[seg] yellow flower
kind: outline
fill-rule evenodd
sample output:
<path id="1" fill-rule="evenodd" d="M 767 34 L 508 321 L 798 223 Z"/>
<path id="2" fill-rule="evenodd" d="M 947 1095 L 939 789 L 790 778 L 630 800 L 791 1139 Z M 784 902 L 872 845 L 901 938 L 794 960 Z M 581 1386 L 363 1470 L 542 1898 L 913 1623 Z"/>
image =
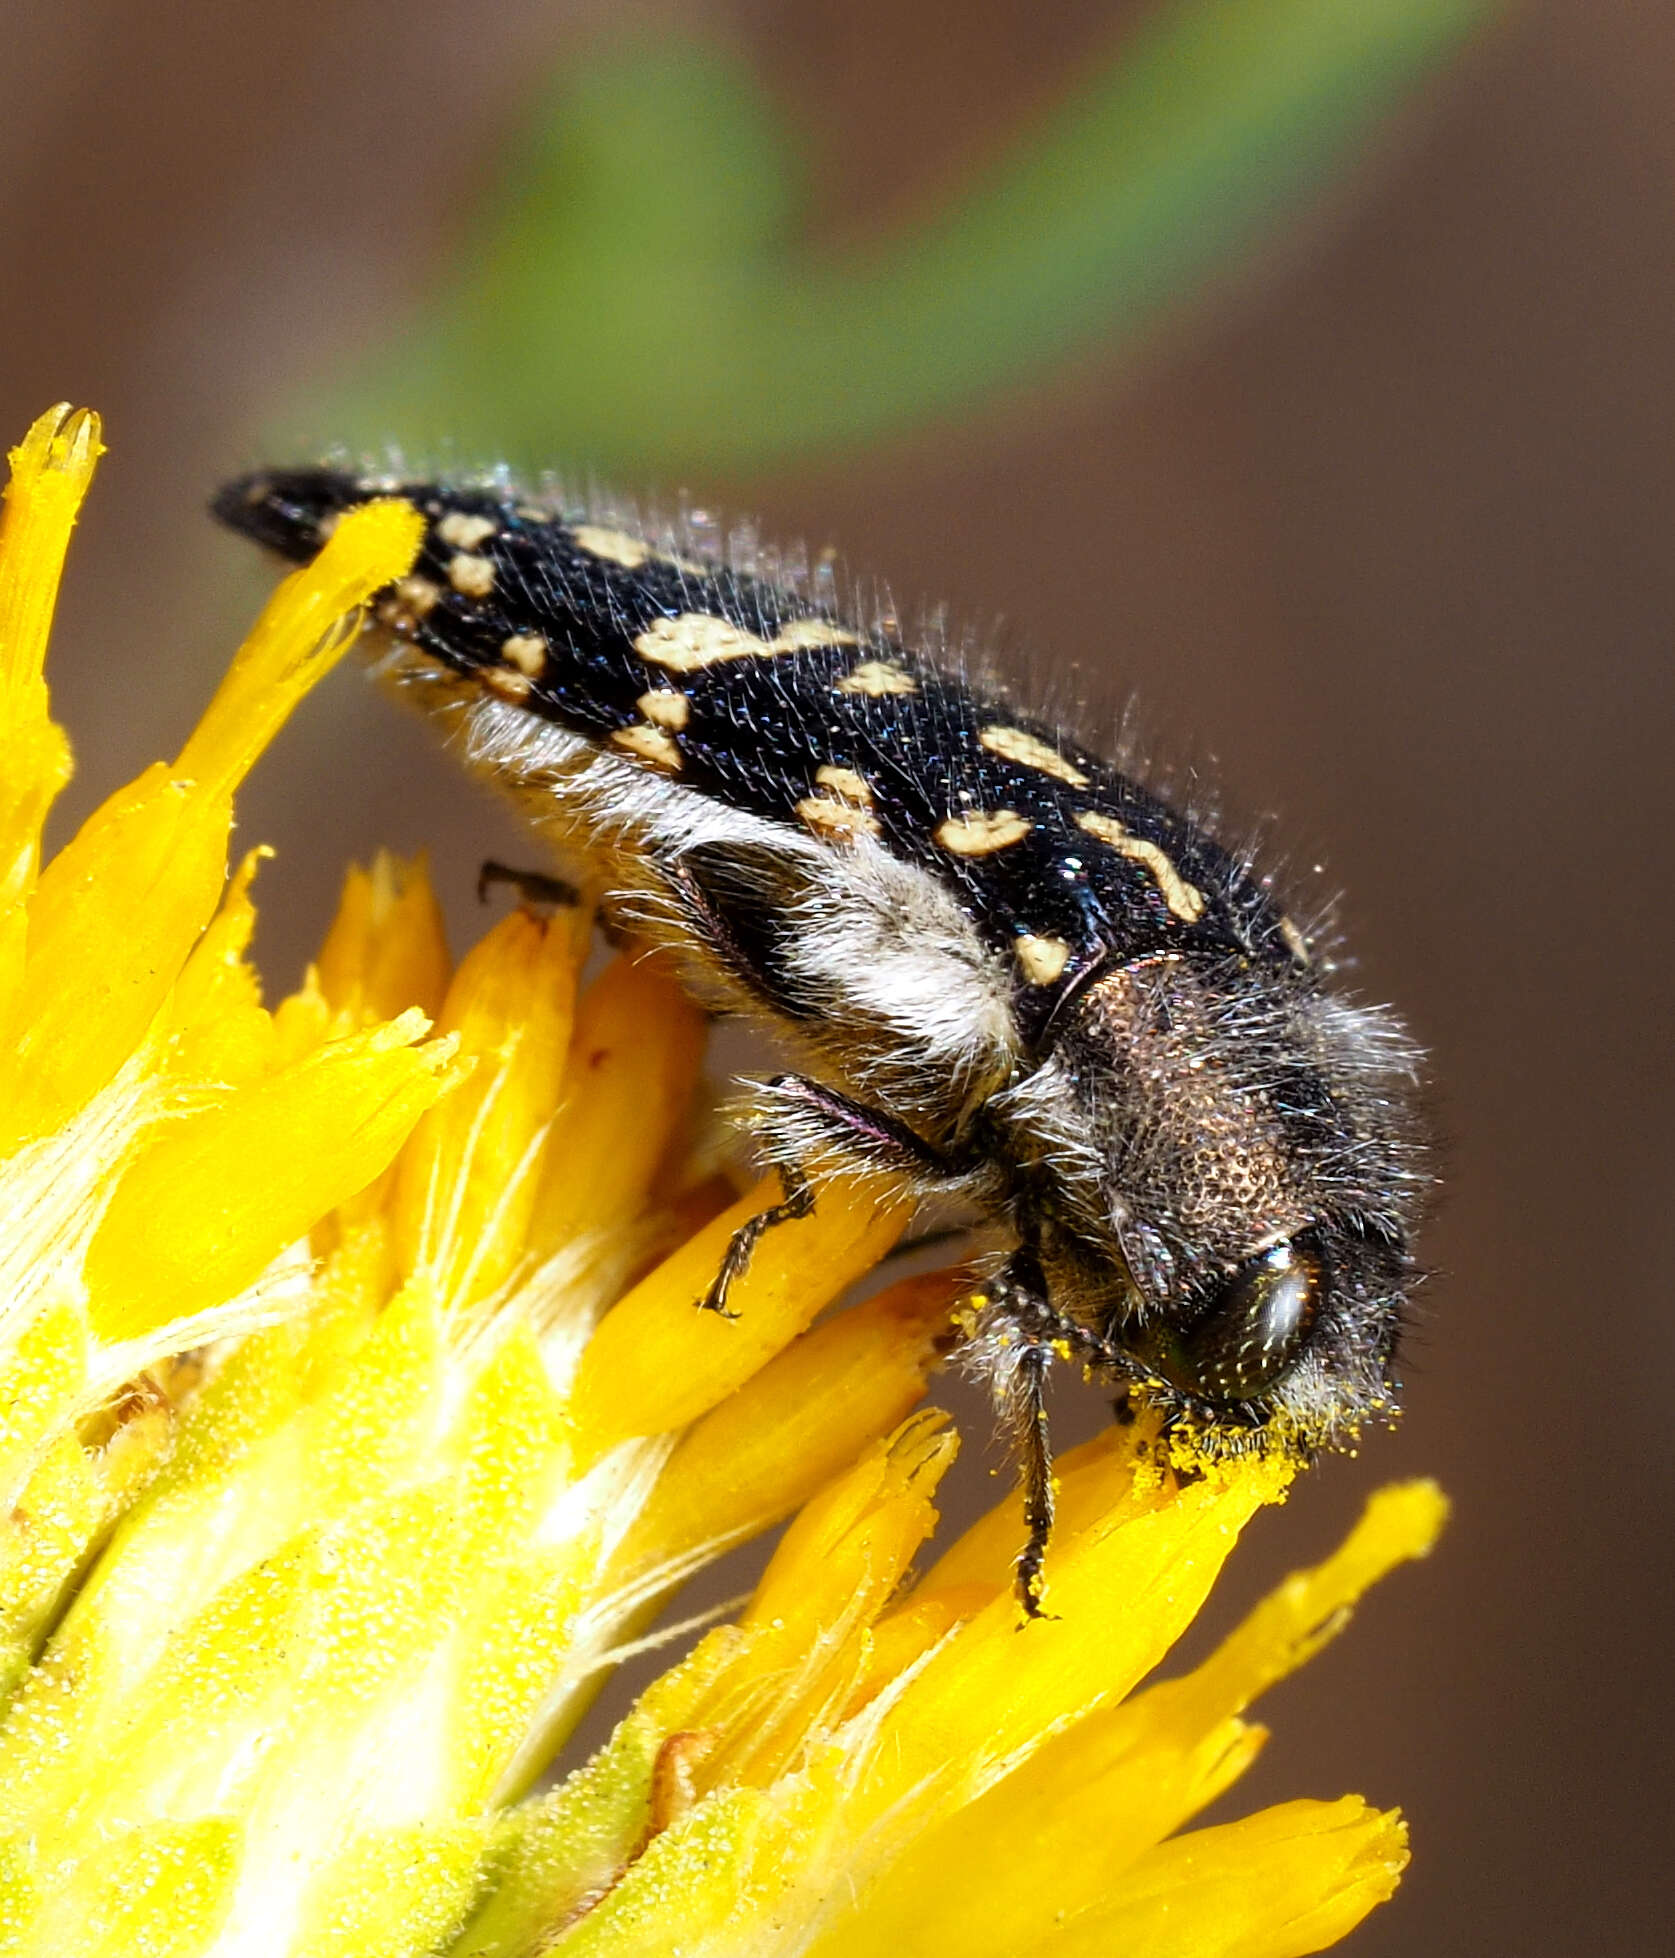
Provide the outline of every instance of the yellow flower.
<path id="1" fill-rule="evenodd" d="M 289 709 L 353 637 L 355 607 L 408 567 L 418 540 L 411 511 L 377 503 L 345 519 L 316 563 L 281 586 L 181 754 L 112 797 L 43 869 L 40 828 L 70 765 L 41 674 L 58 575 L 100 447 L 94 418 L 53 410 L 14 453 L 0 546 L 0 1732 L 0 1953 L 7 1957 L 647 1954 L 1287 1954 L 1329 1945 L 1393 1888 L 1406 1854 L 1400 1821 L 1357 1800 L 1291 1803 L 1224 1826 L 1180 1831 L 1256 1754 L 1248 1701 L 1328 1638 L 1376 1575 L 1430 1546 L 1443 1506 L 1428 1484 L 1385 1492 L 1335 1558 L 1283 1586 L 1212 1657 L 1180 1679 L 1142 1685 L 1192 1618 L 1245 1522 L 1285 1481 L 1261 1462 L 1180 1475 L 1143 1422 L 1063 1459 L 1047 1619 L 1020 1628 L 1010 1569 L 1020 1523 L 1005 1504 L 910 1580 L 956 1440 L 942 1414 L 915 1410 L 961 1301 L 958 1272 L 904 1281 L 831 1318 L 821 1313 L 891 1248 L 909 1208 L 886 1184 L 823 1189 L 814 1215 L 769 1234 L 723 1319 L 694 1309 L 735 1226 L 778 1194 L 771 1180 L 740 1197 L 693 1150 L 702 1024 L 655 962 L 620 958 L 583 986 L 588 920 L 515 912 L 454 968 L 422 866 L 351 871 L 337 920 L 302 990 L 268 1011 L 247 961 L 256 852 L 226 876 L 233 791 Z M 740 1621 L 711 1631 L 645 1694 L 602 1753 L 544 1793 L 535 1791 L 611 1664 L 703 1562 L 796 1513 Z"/>

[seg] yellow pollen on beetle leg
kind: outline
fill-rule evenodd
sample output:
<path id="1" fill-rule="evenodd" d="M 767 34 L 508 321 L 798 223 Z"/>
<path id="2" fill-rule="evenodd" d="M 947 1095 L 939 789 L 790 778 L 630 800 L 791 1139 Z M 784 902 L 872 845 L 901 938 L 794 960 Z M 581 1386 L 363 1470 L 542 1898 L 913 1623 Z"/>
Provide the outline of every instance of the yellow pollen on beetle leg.
<path id="1" fill-rule="evenodd" d="M 1152 841 L 1134 836 L 1116 819 L 1095 811 L 1082 811 L 1076 817 L 1078 826 L 1122 855 L 1144 866 L 1152 875 L 1170 912 L 1183 923 L 1195 924 L 1204 914 L 1206 902 L 1202 892 L 1183 878 L 1164 850 Z"/>
<path id="2" fill-rule="evenodd" d="M 877 697 L 916 694 L 919 690 L 918 681 L 905 670 L 883 661 L 869 660 L 860 663 L 834 685 L 836 692 Z"/>
<path id="3" fill-rule="evenodd" d="M 503 640 L 500 650 L 502 659 L 509 665 L 533 679 L 539 677 L 544 669 L 547 651 L 547 642 L 542 636 L 535 634 L 514 634 Z"/>
<path id="4" fill-rule="evenodd" d="M 1031 831 L 1032 823 L 1013 810 L 977 811 L 944 820 L 934 831 L 934 839 L 940 846 L 956 855 L 974 857 L 986 856 L 1015 844 Z"/>
<path id="5" fill-rule="evenodd" d="M 1091 779 L 1048 743 L 1022 729 L 1007 725 L 993 725 L 982 728 L 979 738 L 981 745 L 999 756 L 1053 777 L 1076 787 L 1085 787 Z"/>
<path id="6" fill-rule="evenodd" d="M 592 525 L 582 525 L 574 528 L 571 534 L 576 544 L 591 556 L 613 563 L 624 569 L 633 570 L 640 568 L 652 554 L 649 546 L 642 540 L 620 530 Z"/>
<path id="7" fill-rule="evenodd" d="M 823 765 L 816 770 L 814 779 L 818 785 L 827 789 L 839 800 L 862 806 L 870 806 L 874 800 L 872 788 L 865 778 L 853 769 L 835 765 Z"/>
<path id="8" fill-rule="evenodd" d="M 496 532 L 499 526 L 495 520 L 485 516 L 456 511 L 448 513 L 436 526 L 436 535 L 439 540 L 463 552 L 474 552 L 476 547 Z"/>
<path id="9" fill-rule="evenodd" d="M 767 641 L 718 616 L 686 612 L 673 619 L 660 619 L 634 639 L 634 649 L 644 660 L 678 673 L 694 672 L 722 662 L 771 655 L 774 649 Z"/>
<path id="10" fill-rule="evenodd" d="M 449 583 L 462 595 L 475 598 L 485 598 L 494 589 L 496 578 L 495 566 L 487 557 L 462 551 L 452 558 L 448 566 Z"/>
<path id="11" fill-rule="evenodd" d="M 1071 958 L 1071 948 L 1067 942 L 1056 937 L 1025 934 L 1015 940 L 1013 948 L 1019 967 L 1030 984 L 1040 986 L 1052 984 L 1061 976 Z"/>
<path id="12" fill-rule="evenodd" d="M 658 689 L 645 692 L 637 698 L 636 705 L 645 720 L 657 726 L 678 732 L 686 727 L 690 719 L 691 703 L 688 697 L 678 691 Z"/>
<path id="13" fill-rule="evenodd" d="M 648 724 L 638 723 L 613 731 L 610 737 L 611 744 L 642 761 L 667 773 L 678 773 L 684 764 L 681 750 L 672 736 L 664 729 Z"/>
<path id="14" fill-rule="evenodd" d="M 880 836 L 883 828 L 874 815 L 852 803 L 829 797 L 806 797 L 795 805 L 798 816 L 813 833 L 825 840 L 852 842 L 860 835 Z"/>

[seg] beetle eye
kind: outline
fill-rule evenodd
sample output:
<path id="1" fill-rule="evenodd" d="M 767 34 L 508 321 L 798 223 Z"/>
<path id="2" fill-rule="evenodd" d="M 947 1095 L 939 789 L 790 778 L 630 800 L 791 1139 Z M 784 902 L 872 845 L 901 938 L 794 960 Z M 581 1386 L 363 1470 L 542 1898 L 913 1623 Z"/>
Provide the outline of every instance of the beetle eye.
<path id="1" fill-rule="evenodd" d="M 1297 1359 L 1317 1316 L 1324 1280 L 1323 1261 L 1311 1238 L 1303 1237 L 1273 1247 L 1246 1262 L 1213 1294 L 1207 1309 L 1175 1347 L 1175 1366 L 1166 1369 L 1177 1385 L 1211 1400 L 1242 1402 L 1256 1397 L 1278 1380 Z"/>

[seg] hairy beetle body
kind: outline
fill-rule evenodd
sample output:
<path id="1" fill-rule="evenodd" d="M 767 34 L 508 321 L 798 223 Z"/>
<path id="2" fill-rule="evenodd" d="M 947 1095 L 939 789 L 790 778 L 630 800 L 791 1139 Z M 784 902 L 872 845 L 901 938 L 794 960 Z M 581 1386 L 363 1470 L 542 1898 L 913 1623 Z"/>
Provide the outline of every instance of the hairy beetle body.
<path id="1" fill-rule="evenodd" d="M 703 998 L 769 1024 L 800 1068 L 760 1087 L 754 1115 L 765 1151 L 785 1173 L 788 1215 L 810 1202 L 805 1162 L 883 1165 L 929 1193 L 958 1193 L 1007 1226 L 1016 1247 L 995 1276 L 979 1344 L 1024 1442 L 1031 1543 L 1020 1564 L 1025 1600 L 1034 1609 L 1051 1502 L 1039 1392 L 1048 1354 L 1067 1347 L 1103 1376 L 1155 1399 L 1211 1445 L 1317 1447 L 1387 1409 L 1424 1167 L 1410 1110 L 1416 1056 L 1392 1016 L 1346 998 L 1255 865 L 1098 754 L 902 638 L 892 619 L 864 620 L 837 603 L 822 581 L 714 558 L 690 529 L 657 533 L 487 486 L 394 483 L 308 468 L 260 473 L 223 491 L 217 514 L 293 559 L 312 555 L 340 511 L 378 494 L 410 500 L 428 523 L 416 569 L 376 602 L 385 675 L 451 734 L 470 766 L 510 792 L 563 863 L 594 884 L 607 913 L 673 948 Z M 708 1302 L 721 1307 L 745 1242 Z"/>

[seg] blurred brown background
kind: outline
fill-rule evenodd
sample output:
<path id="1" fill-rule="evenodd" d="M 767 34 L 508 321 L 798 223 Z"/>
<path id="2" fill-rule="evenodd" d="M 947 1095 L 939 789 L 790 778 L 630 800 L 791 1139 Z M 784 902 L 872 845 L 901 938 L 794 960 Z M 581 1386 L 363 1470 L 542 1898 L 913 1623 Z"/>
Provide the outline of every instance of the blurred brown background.
<path id="1" fill-rule="evenodd" d="M 1110 704 L 1134 688 L 1171 747 L 1210 757 L 1233 809 L 1283 812 L 1281 832 L 1343 883 L 1367 989 L 1401 1002 L 1434 1052 L 1450 1194 L 1426 1248 L 1439 1268 L 1408 1370 L 1410 1417 L 1259 1524 L 1240 1585 L 1322 1550 L 1374 1478 L 1435 1471 L 1457 1499 L 1456 1523 L 1432 1564 L 1394 1579 L 1327 1656 L 1266 1704 L 1276 1739 L 1236 1803 L 1357 1789 L 1408 1809 L 1418 1854 L 1402 1895 L 1352 1942 L 1363 1955 L 1669 1950 L 1672 1497 L 1670 1237 L 1671 691 L 1675 633 L 1675 13 L 1651 0 L 1558 0 L 1513 19 L 1407 118 L 1328 208 L 1123 369 L 1093 356 L 1031 397 L 839 465 L 761 480 L 690 484 L 889 575 L 902 597 L 942 597 L 1082 666 L 1087 693 Z M 391 328 L 483 185 L 528 76 L 596 26 L 603 8 L 530 0 L 471 10 L 433 0 L 352 0 L 312 7 L 66 0 L 10 11 L 0 101 L 0 427 L 14 440 L 38 409 L 66 395 L 105 412 L 111 450 L 76 550 L 52 677 L 81 766 L 69 815 L 181 739 L 265 580 L 199 514 L 208 487 L 254 458 L 252 430 L 288 391 Z M 1080 0 L 828 0 L 701 6 L 747 46 L 814 150 L 818 223 L 838 238 L 931 201 L 1040 110 L 1131 8 Z M 464 932 L 473 865 L 516 837 L 347 671 L 299 715 L 241 803 L 243 838 L 274 841 L 260 949 L 275 986 L 292 982 L 348 856 L 428 842 Z"/>

